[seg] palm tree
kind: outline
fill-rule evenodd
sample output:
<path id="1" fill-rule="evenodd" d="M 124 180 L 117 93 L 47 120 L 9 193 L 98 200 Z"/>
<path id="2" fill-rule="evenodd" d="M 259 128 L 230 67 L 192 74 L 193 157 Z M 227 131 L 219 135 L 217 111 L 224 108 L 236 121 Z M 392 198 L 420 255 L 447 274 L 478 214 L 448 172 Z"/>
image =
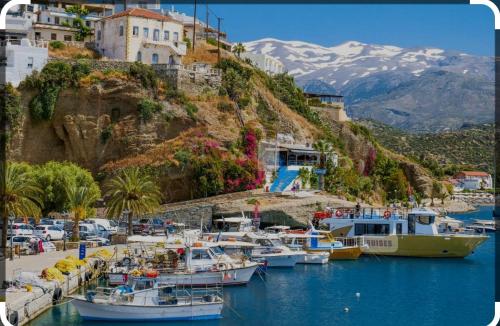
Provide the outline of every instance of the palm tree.
<path id="1" fill-rule="evenodd" d="M 298 176 L 300 179 L 302 183 L 302 188 L 306 189 L 308 184 L 310 180 L 310 174 L 311 174 L 310 170 L 304 167 L 301 167 L 298 172 Z"/>
<path id="2" fill-rule="evenodd" d="M 33 217 L 38 218 L 41 214 L 41 207 L 43 206 L 42 197 L 43 193 L 36 182 L 35 182 L 26 166 L 19 164 L 10 163 L 2 167 L 5 172 L 0 180 L 3 192 L 1 208 L 3 226 L 2 231 L 2 245 L 4 258 L 6 255 L 8 220 L 9 216 L 20 217 Z"/>
<path id="3" fill-rule="evenodd" d="M 331 144 L 324 140 L 318 140 L 317 142 L 313 144 L 313 148 L 318 151 L 320 152 L 320 159 L 319 168 L 323 170 L 324 169 L 326 168 L 327 158 L 327 154 L 331 153 L 333 149 L 331 145 Z M 318 173 L 319 175 L 319 189 L 323 190 L 324 186 L 324 173 Z"/>
<path id="4" fill-rule="evenodd" d="M 240 59 L 242 53 L 246 51 L 245 47 L 241 42 L 235 45 L 234 45 L 232 50 Z"/>
<path id="5" fill-rule="evenodd" d="M 99 196 L 95 191 L 91 191 L 90 187 L 82 186 L 71 186 L 66 189 L 68 201 L 68 208 L 74 215 L 73 219 L 74 223 L 72 233 L 72 241 L 79 241 L 79 221 L 85 218 L 88 210 L 93 207 L 94 203 L 98 200 Z"/>
<path id="6" fill-rule="evenodd" d="M 109 180 L 106 185 L 107 190 L 105 196 L 109 198 L 107 205 L 107 211 L 106 213 L 108 217 L 120 217 L 125 210 L 128 210 L 128 233 L 132 236 L 132 224 L 133 218 L 144 214 L 153 212 L 160 204 L 161 196 L 159 188 L 152 180 L 150 176 L 141 174 L 138 168 L 132 168 L 123 171 L 118 175 Z"/>

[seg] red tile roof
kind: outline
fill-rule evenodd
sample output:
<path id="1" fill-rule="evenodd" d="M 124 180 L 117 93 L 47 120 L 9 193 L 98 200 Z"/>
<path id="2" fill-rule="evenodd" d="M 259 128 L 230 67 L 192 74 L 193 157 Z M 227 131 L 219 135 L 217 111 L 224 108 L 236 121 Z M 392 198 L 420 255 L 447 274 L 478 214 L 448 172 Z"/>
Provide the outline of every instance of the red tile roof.
<path id="1" fill-rule="evenodd" d="M 461 175 L 475 177 L 488 177 L 489 175 L 488 173 L 480 171 L 462 171 L 458 173 L 457 174 L 457 175 Z"/>
<path id="2" fill-rule="evenodd" d="M 165 16 L 156 12 L 149 10 L 148 10 L 141 8 L 132 8 L 126 10 L 107 17 L 104 19 L 110 19 L 128 16 L 138 17 L 142 18 L 158 20 L 163 21 L 169 21 L 173 22 L 182 23 L 168 16 Z"/>

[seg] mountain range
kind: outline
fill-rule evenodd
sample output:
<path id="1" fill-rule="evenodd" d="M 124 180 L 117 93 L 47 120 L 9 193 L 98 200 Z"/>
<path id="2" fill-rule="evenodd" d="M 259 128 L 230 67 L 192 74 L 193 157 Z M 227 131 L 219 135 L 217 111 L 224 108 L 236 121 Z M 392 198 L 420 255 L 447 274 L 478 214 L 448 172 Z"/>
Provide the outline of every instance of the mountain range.
<path id="1" fill-rule="evenodd" d="M 494 118 L 494 58 L 428 47 L 404 48 L 388 45 L 375 45 L 352 41 L 335 46 L 327 47 L 300 41 L 286 41 L 267 38 L 245 43 L 246 51 L 270 55 L 282 61 L 287 70 L 305 90 L 319 92 L 334 92 L 344 96 L 348 115 L 355 119 L 374 119 L 398 128 L 414 132 L 433 132 L 458 129 L 465 125 L 492 122 Z"/>

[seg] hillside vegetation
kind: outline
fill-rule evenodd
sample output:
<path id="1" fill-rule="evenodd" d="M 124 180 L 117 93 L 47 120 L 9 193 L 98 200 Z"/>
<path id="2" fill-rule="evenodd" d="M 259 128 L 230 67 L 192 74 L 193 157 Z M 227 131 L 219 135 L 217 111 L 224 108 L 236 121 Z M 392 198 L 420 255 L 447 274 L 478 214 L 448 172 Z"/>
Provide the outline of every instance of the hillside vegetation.
<path id="1" fill-rule="evenodd" d="M 226 52 L 218 66 L 222 71 L 222 86 L 218 89 L 207 88 L 198 94 L 188 94 L 169 87 L 149 66 L 138 63 L 133 64 L 127 69 L 94 70 L 85 59 L 70 63 L 59 61 L 50 62 L 40 73 L 34 73 L 16 90 L 11 90 L 12 124 L 16 126 L 10 138 L 9 154 L 11 159 L 36 164 L 52 161 L 71 161 L 89 170 L 101 184 L 124 170 L 139 167 L 142 172 L 154 177 L 155 182 L 160 185 L 164 203 L 263 187 L 263 171 L 259 170 L 258 145 L 260 139 L 274 139 L 277 132 L 291 134 L 298 143 L 314 143 L 316 148 L 325 155 L 334 149 L 340 156 L 338 168 L 324 158 L 320 167 L 325 169 L 324 183 L 326 191 L 354 200 L 358 198 L 377 203 L 395 200 L 407 201 L 409 187 L 422 195 L 430 194 L 432 183 L 425 168 L 382 147 L 366 128 L 353 123 L 339 124 L 319 114 L 308 106 L 304 95 L 291 76 L 283 74 L 272 77 Z M 209 46 L 201 53 L 192 54 L 198 59 L 215 54 Z"/>
<path id="2" fill-rule="evenodd" d="M 456 131 L 436 133 L 427 133 L 421 134 L 407 133 L 399 129 L 371 120 L 364 120 L 361 123 L 370 129 L 378 141 L 384 146 L 393 151 L 401 154 L 421 163 L 431 169 L 435 175 L 442 176 L 445 174 L 451 175 L 460 169 L 476 169 L 493 173 L 494 167 L 493 159 L 495 142 L 494 135 L 494 125 L 488 124 L 469 126 Z"/>

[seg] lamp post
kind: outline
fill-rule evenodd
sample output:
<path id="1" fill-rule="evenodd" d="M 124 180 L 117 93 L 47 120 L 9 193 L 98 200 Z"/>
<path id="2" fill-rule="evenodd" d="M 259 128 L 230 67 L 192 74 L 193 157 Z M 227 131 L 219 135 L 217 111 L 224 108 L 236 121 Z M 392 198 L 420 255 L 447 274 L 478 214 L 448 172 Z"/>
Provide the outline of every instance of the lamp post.
<path id="1" fill-rule="evenodd" d="M 123 210 L 122 215 L 124 216 L 126 223 L 127 227 L 126 228 L 126 234 L 128 240 L 129 228 L 132 226 L 130 225 L 129 224 L 128 218 L 130 213 L 129 208 L 128 210 L 127 208 Z"/>
<path id="2" fill-rule="evenodd" d="M 8 221 L 9 219 L 10 225 L 10 254 L 11 260 L 14 260 L 13 251 L 13 236 L 14 238 L 13 230 L 14 216 L 10 215 Z"/>
<path id="3" fill-rule="evenodd" d="M 67 211 L 66 211 L 62 213 L 64 221 L 63 228 L 63 232 L 64 230 L 63 237 L 63 251 L 66 251 L 66 243 L 67 233 L 66 229 L 67 225 L 67 219 L 68 215 L 69 215 Z"/>

